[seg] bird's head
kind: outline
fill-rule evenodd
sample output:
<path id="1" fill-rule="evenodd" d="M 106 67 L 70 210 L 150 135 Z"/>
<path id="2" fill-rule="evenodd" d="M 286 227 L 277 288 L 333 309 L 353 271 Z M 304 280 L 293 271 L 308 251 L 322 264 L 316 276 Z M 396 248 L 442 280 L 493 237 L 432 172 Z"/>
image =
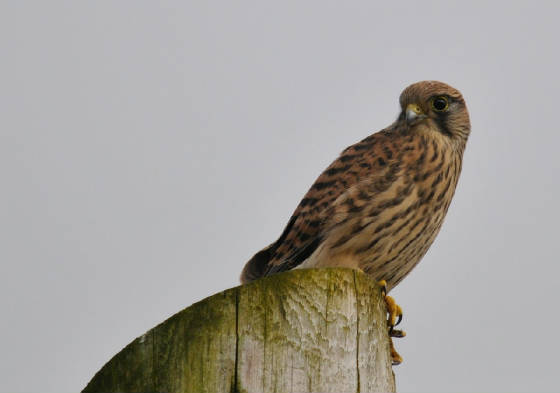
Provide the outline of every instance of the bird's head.
<path id="1" fill-rule="evenodd" d="M 400 96 L 400 103 L 402 111 L 399 117 L 398 121 L 406 124 L 407 128 L 411 129 L 422 124 L 427 125 L 431 128 L 437 129 L 441 134 L 459 141 L 466 141 L 470 132 L 470 123 L 468 111 L 464 100 L 460 92 L 454 88 L 444 83 L 436 81 L 423 81 L 412 84 L 403 91 Z"/>

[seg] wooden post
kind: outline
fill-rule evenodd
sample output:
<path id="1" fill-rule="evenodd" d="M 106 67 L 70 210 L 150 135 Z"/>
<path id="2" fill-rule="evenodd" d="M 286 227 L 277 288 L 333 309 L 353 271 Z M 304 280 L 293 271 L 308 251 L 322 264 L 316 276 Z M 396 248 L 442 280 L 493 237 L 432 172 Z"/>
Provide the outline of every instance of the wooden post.
<path id="1" fill-rule="evenodd" d="M 391 366 L 385 307 L 378 285 L 363 273 L 348 269 L 300 269 L 272 276 L 216 294 L 181 311 L 135 340 L 110 360 L 91 380 L 82 392 L 191 392 L 195 393 L 270 392 L 395 392 L 395 384 Z"/>

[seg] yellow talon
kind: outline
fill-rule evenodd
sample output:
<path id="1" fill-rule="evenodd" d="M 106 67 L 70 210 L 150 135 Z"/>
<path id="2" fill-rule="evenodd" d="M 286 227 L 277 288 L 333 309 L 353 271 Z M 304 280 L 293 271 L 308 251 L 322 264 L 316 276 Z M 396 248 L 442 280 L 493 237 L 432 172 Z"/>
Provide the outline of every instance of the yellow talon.
<path id="1" fill-rule="evenodd" d="M 386 280 L 381 280 L 377 283 L 383 288 L 381 289 L 384 296 L 386 296 L 387 291 L 386 290 L 387 283 Z"/>
<path id="2" fill-rule="evenodd" d="M 387 307 L 388 315 L 389 313 L 388 324 L 391 332 L 394 327 L 400 323 L 402 319 L 402 309 L 395 301 L 390 295 L 385 295 L 385 300 Z M 398 316 L 398 321 L 396 320 Z"/>
<path id="3" fill-rule="evenodd" d="M 387 322 L 389 330 L 390 348 L 391 356 L 393 365 L 397 365 L 403 362 L 402 358 L 395 349 L 393 344 L 392 337 L 403 337 L 407 334 L 404 331 L 395 329 L 393 328 L 396 326 L 402 321 L 402 316 L 403 314 L 402 309 L 395 301 L 392 297 L 387 295 L 387 291 L 386 288 L 387 284 L 385 280 L 381 280 L 378 284 L 382 287 L 382 291 L 386 305 L 388 314 L 389 314 Z"/>

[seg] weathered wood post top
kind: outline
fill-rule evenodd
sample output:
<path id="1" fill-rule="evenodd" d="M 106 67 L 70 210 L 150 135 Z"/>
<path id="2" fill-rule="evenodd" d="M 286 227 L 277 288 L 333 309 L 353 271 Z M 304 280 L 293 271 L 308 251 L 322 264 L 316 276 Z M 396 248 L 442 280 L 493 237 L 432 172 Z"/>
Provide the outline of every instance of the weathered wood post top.
<path id="1" fill-rule="evenodd" d="M 364 274 L 350 269 L 300 269 L 272 276 L 218 293 L 181 311 L 135 340 L 112 358 L 91 380 L 83 392 L 194 392 L 199 393 L 264 392 L 395 392 L 395 385 L 391 363 L 385 306 L 379 286 Z"/>

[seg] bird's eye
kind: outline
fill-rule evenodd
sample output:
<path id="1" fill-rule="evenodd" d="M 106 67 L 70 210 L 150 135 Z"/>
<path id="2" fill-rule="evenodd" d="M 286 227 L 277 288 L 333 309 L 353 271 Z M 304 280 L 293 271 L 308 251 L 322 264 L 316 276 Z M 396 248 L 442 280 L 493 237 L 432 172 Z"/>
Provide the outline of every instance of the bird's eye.
<path id="1" fill-rule="evenodd" d="M 433 109 L 438 112 L 442 112 L 447 110 L 449 106 L 448 100 L 447 97 L 443 96 L 438 96 L 433 99 L 431 104 Z"/>

